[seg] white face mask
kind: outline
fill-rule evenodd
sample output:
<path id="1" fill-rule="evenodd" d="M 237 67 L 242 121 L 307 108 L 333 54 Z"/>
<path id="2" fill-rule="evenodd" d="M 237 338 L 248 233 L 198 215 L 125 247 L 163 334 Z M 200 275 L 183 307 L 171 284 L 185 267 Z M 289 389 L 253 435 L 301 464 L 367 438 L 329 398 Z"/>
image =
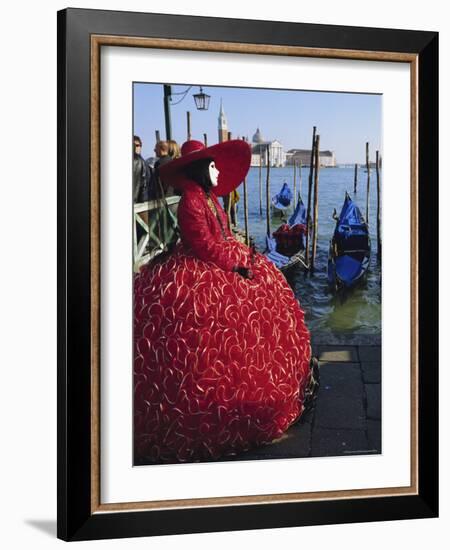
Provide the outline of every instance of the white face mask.
<path id="1" fill-rule="evenodd" d="M 217 187 L 218 183 L 219 170 L 217 169 L 214 161 L 212 161 L 209 165 L 209 174 L 211 182 L 213 187 Z"/>

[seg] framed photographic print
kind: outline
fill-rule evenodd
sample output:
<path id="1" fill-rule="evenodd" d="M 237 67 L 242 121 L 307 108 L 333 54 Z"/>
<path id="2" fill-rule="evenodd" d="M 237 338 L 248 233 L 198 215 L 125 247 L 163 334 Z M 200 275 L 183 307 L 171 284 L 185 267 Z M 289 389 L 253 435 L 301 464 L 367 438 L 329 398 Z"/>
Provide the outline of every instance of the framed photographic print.
<path id="1" fill-rule="evenodd" d="M 437 322 L 437 174 L 438 34 L 430 32 L 72 9 L 58 12 L 58 331 L 58 537 L 76 540 L 432 517 L 438 515 Z"/>

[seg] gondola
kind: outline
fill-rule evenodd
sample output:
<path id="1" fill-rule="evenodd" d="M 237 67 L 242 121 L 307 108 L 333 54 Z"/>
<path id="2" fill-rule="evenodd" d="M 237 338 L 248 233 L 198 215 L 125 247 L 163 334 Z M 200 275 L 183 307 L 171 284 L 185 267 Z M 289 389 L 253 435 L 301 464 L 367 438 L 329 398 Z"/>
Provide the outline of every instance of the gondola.
<path id="1" fill-rule="evenodd" d="M 367 224 L 364 219 L 360 210 L 346 192 L 344 203 L 339 218 L 335 217 L 336 225 L 330 244 L 328 262 L 328 283 L 333 290 L 348 289 L 354 287 L 365 279 L 369 267 L 371 243 Z"/>
<path id="2" fill-rule="evenodd" d="M 282 225 L 272 236 L 266 236 L 266 257 L 275 264 L 280 270 L 285 271 L 299 263 L 303 263 L 305 246 L 306 222 L 306 208 L 299 194 L 297 205 L 287 224 Z M 279 230 L 285 228 L 284 232 Z"/>
<path id="3" fill-rule="evenodd" d="M 297 205 L 293 213 L 289 219 L 288 224 L 292 227 L 297 224 L 301 224 L 306 225 L 307 215 L 306 208 L 299 193 Z"/>
<path id="4" fill-rule="evenodd" d="M 271 202 L 273 207 L 277 210 L 281 211 L 281 213 L 290 207 L 292 200 L 292 193 L 286 182 L 284 182 L 282 187 L 279 193 L 273 197 Z"/>

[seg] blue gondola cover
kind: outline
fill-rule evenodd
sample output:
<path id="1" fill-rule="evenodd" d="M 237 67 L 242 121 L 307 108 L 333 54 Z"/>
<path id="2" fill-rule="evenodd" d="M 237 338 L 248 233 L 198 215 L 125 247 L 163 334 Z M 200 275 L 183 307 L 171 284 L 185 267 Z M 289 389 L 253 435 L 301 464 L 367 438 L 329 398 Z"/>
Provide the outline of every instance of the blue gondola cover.
<path id="1" fill-rule="evenodd" d="M 299 194 L 298 201 L 298 202 L 295 210 L 289 219 L 288 222 L 291 227 L 297 224 L 301 224 L 306 225 L 306 208 Z"/>
<path id="2" fill-rule="evenodd" d="M 335 265 L 336 273 L 341 281 L 347 286 L 351 286 L 352 282 L 358 278 L 361 273 L 362 265 L 361 267 L 361 262 L 356 260 L 352 257 L 348 255 L 342 255 L 344 256 L 337 257 L 335 261 Z"/>
<path id="3" fill-rule="evenodd" d="M 328 267 L 328 280 L 330 285 L 349 288 L 355 285 L 365 274 L 369 266 L 370 252 L 370 241 L 367 224 L 365 222 L 360 210 L 346 193 L 344 204 L 337 222 L 333 237 L 330 244 L 330 249 Z"/>
<path id="4" fill-rule="evenodd" d="M 286 209 L 290 204 L 292 200 L 292 193 L 286 182 L 285 182 L 282 187 L 279 193 L 272 198 L 272 202 L 273 206 L 281 210 Z"/>

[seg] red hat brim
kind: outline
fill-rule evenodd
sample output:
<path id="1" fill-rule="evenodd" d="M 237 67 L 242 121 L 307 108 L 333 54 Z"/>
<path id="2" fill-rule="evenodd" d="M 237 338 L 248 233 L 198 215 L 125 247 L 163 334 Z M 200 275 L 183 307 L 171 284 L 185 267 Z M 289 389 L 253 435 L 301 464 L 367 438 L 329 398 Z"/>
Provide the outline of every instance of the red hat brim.
<path id="1" fill-rule="evenodd" d="M 187 154 L 179 158 L 165 164 L 160 167 L 160 176 L 165 185 L 172 186 L 178 190 L 182 191 L 186 185 L 190 183 L 183 170 L 186 166 L 195 161 L 204 158 L 213 158 L 216 166 L 219 171 L 218 184 L 214 189 L 214 193 L 219 196 L 223 196 L 228 194 L 241 184 L 248 172 L 251 161 L 251 149 L 248 143 L 243 140 L 230 140 Z"/>

